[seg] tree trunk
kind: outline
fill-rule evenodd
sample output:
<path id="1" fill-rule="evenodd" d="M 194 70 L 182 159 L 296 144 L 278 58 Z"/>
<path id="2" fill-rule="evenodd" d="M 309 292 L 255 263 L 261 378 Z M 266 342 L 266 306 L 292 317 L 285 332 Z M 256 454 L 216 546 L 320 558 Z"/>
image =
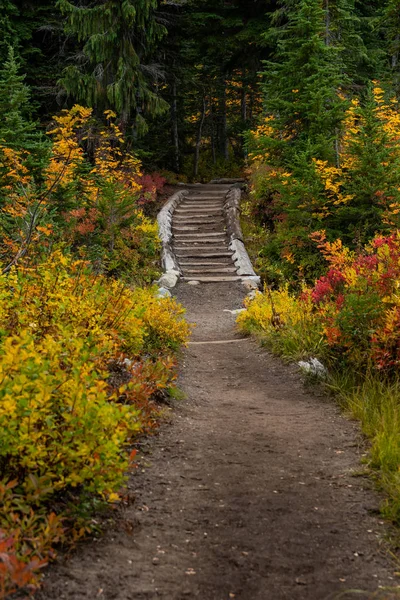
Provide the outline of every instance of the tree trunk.
<path id="1" fill-rule="evenodd" d="M 243 123 L 247 121 L 247 92 L 246 88 L 243 83 L 241 99 L 241 111 Z"/>
<path id="2" fill-rule="evenodd" d="M 242 119 L 244 124 L 246 124 L 247 120 L 247 92 L 246 88 L 244 84 L 242 84 L 242 88 L 241 107 Z M 243 153 L 243 156 L 246 160 L 248 155 L 247 150 L 242 138 L 241 144 Z"/>
<path id="3" fill-rule="evenodd" d="M 399 53 L 400 39 L 400 35 L 397 35 L 395 39 L 395 48 L 393 53 L 391 62 L 392 66 L 393 69 L 397 68 L 399 60 Z"/>
<path id="4" fill-rule="evenodd" d="M 211 138 L 211 145 L 212 155 L 213 165 L 216 165 L 216 150 L 215 129 L 215 115 L 212 97 L 211 93 L 210 100 L 210 104 L 211 122 L 211 126 L 210 124 L 211 130 L 210 136 Z"/>
<path id="5" fill-rule="evenodd" d="M 179 138 L 178 121 L 177 98 L 177 87 L 175 78 L 172 87 L 172 93 L 171 112 L 172 132 L 174 151 L 174 168 L 177 174 L 180 170 L 180 157 Z"/>
<path id="6" fill-rule="evenodd" d="M 202 133 L 205 119 L 206 111 L 206 99 L 203 94 L 203 99 L 201 116 L 199 122 L 195 151 L 194 170 L 194 177 L 197 177 L 198 173 L 199 165 L 200 149 L 202 138 Z"/>
<path id="7" fill-rule="evenodd" d="M 222 145 L 223 155 L 225 160 L 229 160 L 229 150 L 228 129 L 228 125 L 226 105 L 226 81 L 224 81 L 224 90 L 222 96 Z"/>
<path id="8" fill-rule="evenodd" d="M 330 46 L 331 41 L 330 37 L 331 35 L 330 28 L 331 24 L 331 20 L 330 9 L 329 0 L 325 0 L 326 21 L 325 30 L 325 42 L 326 46 Z"/>
<path id="9" fill-rule="evenodd" d="M 253 122 L 253 118 L 254 100 L 254 93 L 252 89 L 250 91 L 250 99 L 249 106 L 248 117 L 251 124 Z"/>
<path id="10" fill-rule="evenodd" d="M 226 81 L 223 77 L 222 84 L 222 91 L 220 99 L 221 128 L 220 136 L 221 152 L 225 160 L 229 160 L 229 142 L 227 134 L 227 121 L 226 90 Z"/>

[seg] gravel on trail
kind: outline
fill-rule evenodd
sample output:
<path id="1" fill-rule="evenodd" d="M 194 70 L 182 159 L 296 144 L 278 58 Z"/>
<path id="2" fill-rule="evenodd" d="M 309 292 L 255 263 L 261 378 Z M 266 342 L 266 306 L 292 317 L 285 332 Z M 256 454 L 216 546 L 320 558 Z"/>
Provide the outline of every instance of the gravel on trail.
<path id="1" fill-rule="evenodd" d="M 358 425 L 344 418 L 332 400 L 306 390 L 295 367 L 283 363 L 238 334 L 231 310 L 241 308 L 245 292 L 241 283 L 189 285 L 181 282 L 175 293 L 187 308 L 189 320 L 197 323 L 191 343 L 181 359 L 180 385 L 187 399 L 175 401 L 158 436 L 144 442 L 137 471 L 128 483 L 136 501 L 118 513 L 119 517 L 100 539 L 82 542 L 72 556 L 63 558 L 47 571 L 38 600 L 134 600 L 149 599 L 180 600 L 195 598 L 206 600 L 326 600 L 358 598 L 399 598 L 388 590 L 376 595 L 381 588 L 397 587 L 396 568 L 386 550 L 385 536 L 390 532 L 377 511 L 381 500 L 362 471 L 361 459 L 365 448 Z"/>

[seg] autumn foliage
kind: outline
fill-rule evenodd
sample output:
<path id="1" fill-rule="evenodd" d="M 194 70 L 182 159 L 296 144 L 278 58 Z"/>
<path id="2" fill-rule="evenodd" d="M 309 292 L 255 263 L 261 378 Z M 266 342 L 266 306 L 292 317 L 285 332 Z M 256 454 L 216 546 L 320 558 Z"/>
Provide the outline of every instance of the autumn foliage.
<path id="1" fill-rule="evenodd" d="M 277 270 L 281 270 L 286 278 L 298 283 L 304 278 L 310 283 L 325 270 L 326 263 L 315 255 L 315 246 L 310 239 L 310 233 L 324 229 L 329 240 L 340 239 L 351 248 L 361 247 L 379 232 L 388 234 L 399 225 L 400 199 L 400 109 L 397 99 L 384 91 L 377 81 L 362 102 L 356 98 L 349 100 L 339 93 L 339 99 L 346 108 L 340 130 L 337 134 L 334 156 L 330 159 L 301 152 L 285 164 L 281 157 L 282 144 L 289 148 L 296 143 L 296 129 L 280 131 L 272 115 L 266 116 L 262 124 L 249 135 L 252 187 L 252 209 L 254 218 L 268 227 L 265 237 L 265 253 Z"/>
<path id="2" fill-rule="evenodd" d="M 255 300 L 249 303 L 247 311 L 239 316 L 239 325 L 248 331 L 263 331 L 267 336 L 296 339 L 294 356 L 317 354 L 331 364 L 346 366 L 360 370 L 370 369 L 388 375 L 397 373 L 400 365 L 400 304 L 398 291 L 400 276 L 400 235 L 397 231 L 386 237 L 378 236 L 360 252 L 353 252 L 343 246 L 340 239 L 333 243 L 327 242 L 325 231 L 315 233 L 312 237 L 328 264 L 326 274 L 320 277 L 313 287 L 303 287 L 299 295 L 291 293 L 286 289 L 271 291 L 258 295 Z M 274 310 L 278 313 L 282 328 L 276 330 L 272 319 Z M 301 327 L 303 333 L 297 336 Z"/>
<path id="3" fill-rule="evenodd" d="M 29 252 L 31 257 L 40 250 L 41 255 L 60 241 L 80 257 L 90 260 L 98 272 L 116 274 L 128 281 L 150 282 L 157 275 L 159 248 L 156 226 L 143 215 L 142 204 L 154 201 L 164 182 L 160 176 L 143 175 L 140 161 L 126 149 L 123 136 L 115 121 L 116 114 L 106 111 L 104 125 L 93 118 L 91 109 L 77 105 L 55 117 L 48 133 L 51 143 L 48 160 L 40 176 L 27 167 L 30 157 L 27 152 L 0 146 L 0 198 L 2 205 L 0 224 L 0 247 L 5 270 L 9 268 Z"/>
<path id="4" fill-rule="evenodd" d="M 175 379 L 174 354 L 187 338 L 189 329 L 183 318 L 183 309 L 172 299 L 156 299 L 154 289 L 127 290 L 121 282 L 93 274 L 86 262 L 73 260 L 56 250 L 46 261 L 34 266 L 15 268 L 0 277 L 0 307 L 1 319 L 0 368 L 2 384 L 0 391 L 0 426 L 2 433 L 0 452 L 0 495 L 3 508 L 0 519 L 4 560 L 0 563 L 7 574 L 4 587 L 8 592 L 17 586 L 35 582 L 34 573 L 54 555 L 54 546 L 65 539 L 76 539 L 86 528 L 77 517 L 80 502 L 97 499 L 106 502 L 117 502 L 129 467 L 129 447 L 140 434 L 154 427 L 157 410 L 151 399 L 155 392 L 170 387 Z"/>
<path id="5" fill-rule="evenodd" d="M 143 205 L 154 201 L 165 180 L 143 175 L 140 162 L 126 147 L 114 113 L 108 111 L 102 124 L 93 118 L 92 110 L 77 105 L 55 117 L 48 133 L 51 143 L 41 170 L 30 168 L 30 152 L 0 145 L 0 248 L 2 267 L 0 278 L 0 436 L 0 598 L 6 598 L 19 588 L 33 589 L 39 584 L 41 569 L 54 558 L 59 545 L 74 543 L 90 529 L 90 517 L 97 506 L 118 503 L 136 452 L 133 446 L 139 435 L 153 432 L 160 414 L 154 397 L 175 384 L 175 355 L 190 333 L 181 308 L 172 298 L 157 299 L 157 288 L 139 288 L 136 284 L 150 282 L 158 273 L 159 243 L 156 224 L 143 213 Z"/>

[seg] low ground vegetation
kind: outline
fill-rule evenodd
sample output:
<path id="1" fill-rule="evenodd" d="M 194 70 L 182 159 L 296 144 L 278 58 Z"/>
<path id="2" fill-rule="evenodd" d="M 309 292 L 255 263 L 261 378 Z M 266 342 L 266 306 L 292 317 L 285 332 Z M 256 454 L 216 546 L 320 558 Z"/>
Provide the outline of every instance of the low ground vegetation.
<path id="1" fill-rule="evenodd" d="M 132 447 L 138 436 L 154 429 L 159 411 L 152 397 L 157 390 L 166 390 L 175 384 L 174 355 L 188 337 L 188 326 L 183 319 L 183 309 L 172 299 L 157 299 L 154 288 L 130 290 L 120 282 L 94 274 L 87 264 L 55 251 L 43 262 L 33 267 L 14 268 L 0 279 L 2 325 L 0 347 L 1 388 L 0 393 L 0 425 L 2 432 L 0 451 L 0 495 L 2 506 L 0 525 L 3 562 L 2 598 L 21 585 L 37 583 L 38 569 L 55 556 L 55 548 L 61 543 L 73 543 L 91 529 L 91 516 L 96 509 L 119 501 L 135 452 Z"/>
<path id="2" fill-rule="evenodd" d="M 92 516 L 117 504 L 124 496 L 124 484 L 134 463 L 134 445 L 140 435 L 153 432 L 161 415 L 155 396 L 174 387 L 176 354 L 190 335 L 182 307 L 170 298 L 157 298 L 157 288 L 150 284 L 159 274 L 159 242 L 156 223 L 148 215 L 166 181 L 160 174 L 144 175 L 138 158 L 128 149 L 113 112 L 107 111 L 102 121 L 95 118 L 91 109 L 76 105 L 53 118 L 45 137 L 34 124 L 25 122 L 20 109 L 27 93 L 10 52 L 8 90 L 16 95 L 12 126 L 2 127 L 0 143 L 0 248 L 1 264 L 0 285 L 0 435 L 0 598 L 7 598 L 19 588 L 33 589 L 39 584 L 41 569 L 54 558 L 60 546 L 73 544 L 96 526 Z"/>

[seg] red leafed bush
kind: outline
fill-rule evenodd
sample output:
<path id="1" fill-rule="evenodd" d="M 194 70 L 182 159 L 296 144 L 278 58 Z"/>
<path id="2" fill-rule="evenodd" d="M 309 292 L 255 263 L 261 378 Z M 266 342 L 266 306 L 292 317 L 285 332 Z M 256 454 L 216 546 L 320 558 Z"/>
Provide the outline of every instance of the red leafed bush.
<path id="1" fill-rule="evenodd" d="M 311 297 L 324 325 L 324 334 L 331 348 L 358 366 L 370 365 L 379 370 L 387 372 L 399 368 L 400 361 L 400 232 L 384 237 L 376 237 L 364 251 L 357 253 L 351 253 L 338 242 L 331 244 L 324 240 L 318 245 L 331 267 L 325 276 L 319 279 L 311 293 Z"/>
<path id="2" fill-rule="evenodd" d="M 158 193 L 162 191 L 166 181 L 165 177 L 156 172 L 155 173 L 143 175 L 137 178 L 137 182 L 141 187 L 142 189 L 139 201 L 139 204 L 143 205 L 155 201 Z"/>
<path id="3" fill-rule="evenodd" d="M 14 536 L 7 535 L 4 531 L 0 529 L 0 599 L 5 599 L 18 590 L 22 588 L 34 589 L 37 585 L 37 576 L 40 569 L 47 564 L 45 560 L 34 557 L 27 561 L 20 559 L 17 555 Z"/>

